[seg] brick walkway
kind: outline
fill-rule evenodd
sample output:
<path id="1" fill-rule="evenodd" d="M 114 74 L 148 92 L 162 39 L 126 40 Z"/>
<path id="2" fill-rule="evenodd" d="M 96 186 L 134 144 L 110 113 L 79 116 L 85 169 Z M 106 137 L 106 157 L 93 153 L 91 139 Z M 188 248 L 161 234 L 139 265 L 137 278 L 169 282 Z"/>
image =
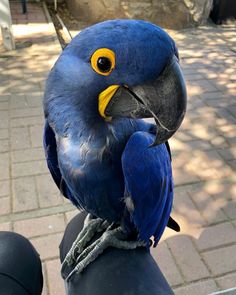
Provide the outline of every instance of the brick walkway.
<path id="1" fill-rule="evenodd" d="M 152 253 L 177 295 L 205 295 L 221 289 L 236 287 L 236 144 L 236 32 L 235 27 L 216 28 L 212 27 L 204 27 L 199 29 L 169 33 L 175 38 L 180 49 L 181 63 L 187 80 L 189 99 L 187 116 L 180 130 L 171 141 L 176 188 L 173 215 L 180 223 L 182 230 L 179 235 L 167 229 L 161 242 Z M 38 250 L 43 261 L 45 283 L 43 295 L 65 295 L 63 283 L 59 273 L 58 247 L 66 224 L 76 212 L 71 205 L 62 198 L 52 181 L 47 169 L 42 148 L 42 136 L 43 116 L 41 103 L 45 79 L 49 70 L 55 61 L 61 50 L 52 25 L 45 16 L 45 12 L 40 4 L 28 4 L 29 12 L 27 16 L 22 16 L 19 4 L 11 4 L 17 46 L 17 50 L 13 52 L 6 52 L 0 47 L 0 83 L 0 202 L 0 230 L 13 230 L 22 234 L 29 238 Z"/>

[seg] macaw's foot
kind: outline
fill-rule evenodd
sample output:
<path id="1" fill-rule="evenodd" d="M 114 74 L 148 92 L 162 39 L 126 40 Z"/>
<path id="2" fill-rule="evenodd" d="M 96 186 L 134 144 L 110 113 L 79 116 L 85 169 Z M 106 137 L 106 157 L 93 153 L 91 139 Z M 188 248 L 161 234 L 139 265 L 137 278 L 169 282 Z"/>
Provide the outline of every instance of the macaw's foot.
<path id="1" fill-rule="evenodd" d="M 62 264 L 61 272 L 63 277 L 64 277 L 63 273 L 64 273 L 67 266 L 71 266 L 75 263 L 76 263 L 77 256 L 81 254 L 94 236 L 95 234 L 103 231 L 107 229 L 110 225 L 108 222 L 100 218 L 95 218 L 90 214 L 88 214 L 84 222 L 84 225 L 82 230 L 79 234 L 76 239 L 73 243 L 71 248 L 67 254 Z"/>
<path id="2" fill-rule="evenodd" d="M 111 247 L 122 249 L 134 249 L 138 247 L 146 247 L 146 243 L 142 241 L 134 240 L 136 241 L 129 241 L 127 235 L 123 231 L 121 227 L 113 228 L 113 225 L 110 225 L 100 238 L 99 238 L 86 248 L 85 248 L 83 252 L 78 255 L 76 261 L 75 265 L 72 271 L 68 275 L 65 279 L 68 281 L 75 273 L 80 273 L 103 252 L 106 248 Z"/>

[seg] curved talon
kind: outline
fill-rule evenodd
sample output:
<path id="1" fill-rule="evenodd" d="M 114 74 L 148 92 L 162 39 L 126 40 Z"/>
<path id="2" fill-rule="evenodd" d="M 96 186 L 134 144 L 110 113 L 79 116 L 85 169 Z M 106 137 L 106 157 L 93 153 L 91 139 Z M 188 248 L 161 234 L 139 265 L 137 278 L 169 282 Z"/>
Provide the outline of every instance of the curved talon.
<path id="1" fill-rule="evenodd" d="M 91 240 L 95 234 L 95 233 L 104 231 L 105 230 L 110 226 L 109 222 L 100 218 L 95 218 L 90 214 L 88 214 L 85 219 L 83 228 L 73 243 L 71 248 L 67 254 L 62 264 L 61 271 L 62 276 L 64 279 L 65 275 L 62 274 L 66 271 L 66 267 L 70 267 L 75 263 L 76 263 L 77 256 L 81 254 L 86 248 L 86 246 Z"/>
<path id="2" fill-rule="evenodd" d="M 85 258 L 89 252 L 93 250 L 97 244 L 98 241 L 99 243 L 100 239 L 99 239 L 97 240 L 85 249 L 84 250 L 83 252 L 79 254 L 76 260 L 76 262 L 77 264 Z"/>
<path id="3" fill-rule="evenodd" d="M 66 281 L 69 281 L 73 274 L 82 272 L 84 269 L 86 267 L 98 257 L 105 249 L 109 247 L 113 247 L 121 249 L 134 249 L 138 247 L 146 247 L 146 242 L 142 241 L 127 241 L 127 236 L 123 231 L 121 227 L 117 227 L 117 228 L 111 230 L 112 226 L 108 226 L 110 227 L 102 234 L 102 236 L 85 249 L 84 250 L 77 258 L 76 262 L 77 264 L 74 268 L 69 274 L 66 278 Z"/>

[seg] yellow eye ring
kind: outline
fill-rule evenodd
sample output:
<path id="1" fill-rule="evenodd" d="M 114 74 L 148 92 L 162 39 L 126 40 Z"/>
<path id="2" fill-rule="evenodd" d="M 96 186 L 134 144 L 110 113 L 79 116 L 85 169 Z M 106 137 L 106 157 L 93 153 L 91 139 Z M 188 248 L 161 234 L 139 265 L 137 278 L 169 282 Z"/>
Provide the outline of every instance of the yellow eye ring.
<path id="1" fill-rule="evenodd" d="M 106 76 L 110 75 L 110 74 L 115 67 L 115 54 L 111 49 L 105 48 L 100 48 L 95 51 L 91 57 L 91 65 L 94 71 L 98 73 L 99 74 Z"/>

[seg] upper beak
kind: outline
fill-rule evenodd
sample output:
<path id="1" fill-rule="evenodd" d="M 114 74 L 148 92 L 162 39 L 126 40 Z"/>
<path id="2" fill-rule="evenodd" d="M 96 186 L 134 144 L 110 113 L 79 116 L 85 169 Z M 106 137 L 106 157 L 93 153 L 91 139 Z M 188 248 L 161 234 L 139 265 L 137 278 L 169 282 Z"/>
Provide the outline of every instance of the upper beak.
<path id="1" fill-rule="evenodd" d="M 155 141 L 152 145 L 158 145 L 168 140 L 180 126 L 185 114 L 186 110 L 187 96 L 185 82 L 177 59 L 174 55 L 173 57 L 156 80 L 148 82 L 142 85 L 138 85 L 133 87 L 113 85 L 108 88 L 112 87 L 113 93 L 110 93 L 110 97 L 105 104 L 103 111 L 103 117 L 120 117 L 143 118 L 154 117 L 157 127 L 157 133 Z"/>

